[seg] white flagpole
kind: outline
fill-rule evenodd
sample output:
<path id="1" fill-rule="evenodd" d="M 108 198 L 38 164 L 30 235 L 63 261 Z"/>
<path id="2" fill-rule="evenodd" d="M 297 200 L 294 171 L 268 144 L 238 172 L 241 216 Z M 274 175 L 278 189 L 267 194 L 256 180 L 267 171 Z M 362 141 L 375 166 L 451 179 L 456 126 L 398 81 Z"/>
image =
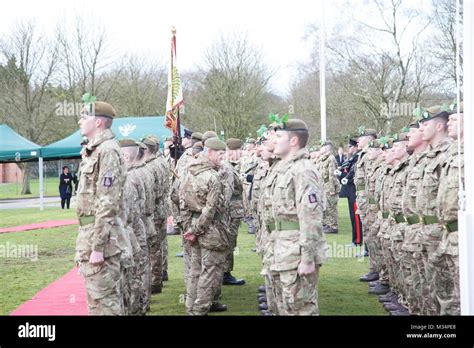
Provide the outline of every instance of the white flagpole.
<path id="1" fill-rule="evenodd" d="M 325 66 L 325 36 L 324 7 L 324 0 L 320 0 L 320 14 L 321 18 L 320 23 L 320 46 L 319 44 L 320 52 L 320 103 L 321 125 L 321 140 L 326 140 L 326 101 Z"/>
<path id="2" fill-rule="evenodd" d="M 464 66 L 464 115 L 464 151 L 465 189 L 465 210 L 460 210 L 458 218 L 459 224 L 459 256 L 460 278 L 461 312 L 462 315 L 474 315 L 474 209 L 474 182 L 468 178 L 474 178 L 474 137 L 469 133 L 474 133 L 474 122 L 471 116 L 474 110 L 473 106 L 474 96 L 474 83 L 472 61 L 474 57 L 474 26 L 473 22 L 474 18 L 473 0 L 464 0 L 463 23 L 464 27 L 463 38 Z M 456 5 L 459 6 L 459 0 Z M 459 39 L 459 32 L 457 38 Z"/>

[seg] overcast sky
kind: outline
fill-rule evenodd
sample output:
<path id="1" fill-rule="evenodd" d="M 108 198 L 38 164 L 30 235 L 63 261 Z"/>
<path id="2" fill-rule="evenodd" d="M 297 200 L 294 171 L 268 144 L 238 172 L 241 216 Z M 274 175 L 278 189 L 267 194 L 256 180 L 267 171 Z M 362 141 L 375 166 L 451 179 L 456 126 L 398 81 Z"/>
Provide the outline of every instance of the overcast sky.
<path id="1" fill-rule="evenodd" d="M 0 35 L 7 34 L 16 21 L 34 18 L 41 28 L 47 32 L 53 31 L 60 18 L 69 17 L 72 24 L 76 15 L 92 16 L 106 28 L 111 48 L 116 52 L 131 52 L 149 55 L 167 63 L 170 43 L 170 29 L 173 24 L 177 29 L 178 62 L 180 71 L 192 69 L 195 64 L 199 64 L 204 49 L 223 33 L 232 32 L 247 32 L 250 42 L 263 50 L 265 60 L 270 68 L 277 71 L 271 86 L 275 93 L 284 96 L 295 76 L 297 63 L 308 60 L 310 45 L 303 40 L 307 26 L 320 20 L 320 0 L 135 0 L 131 1 L 83 0 L 4 0 L 0 14 Z M 334 20 L 340 17 L 340 4 L 345 4 L 346 0 L 326 0 L 325 19 L 329 29 Z M 349 13 L 351 6 L 364 5 L 365 0 L 353 0 L 350 6 L 342 6 Z M 422 0 L 412 0 L 417 3 Z"/>

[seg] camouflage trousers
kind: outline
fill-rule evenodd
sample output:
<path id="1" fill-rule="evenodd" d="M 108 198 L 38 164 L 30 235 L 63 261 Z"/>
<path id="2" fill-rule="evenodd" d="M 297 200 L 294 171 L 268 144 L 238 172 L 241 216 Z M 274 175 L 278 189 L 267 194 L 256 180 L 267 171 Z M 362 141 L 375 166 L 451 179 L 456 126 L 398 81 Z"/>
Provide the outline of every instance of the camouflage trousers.
<path id="1" fill-rule="evenodd" d="M 366 221 L 363 224 L 364 229 L 363 230 L 365 234 L 363 239 L 368 251 L 369 255 L 369 272 L 377 272 L 378 267 L 377 266 L 377 245 L 376 241 L 378 229 L 379 227 L 378 223 L 377 214 L 375 210 L 369 210 L 365 218 Z"/>
<path id="2" fill-rule="evenodd" d="M 460 300 L 459 265 L 458 232 L 452 232 L 444 231 L 440 244 L 433 258 L 436 263 L 438 270 L 438 275 L 436 281 L 436 295 L 440 308 L 440 315 L 460 315 Z"/>
<path id="3" fill-rule="evenodd" d="M 389 239 L 384 237 L 389 227 L 389 220 L 383 218 L 379 216 L 379 227 L 375 241 L 376 241 L 376 245 L 377 257 L 376 255 L 380 283 L 384 285 L 388 285 L 389 283 L 388 258 L 389 247 L 390 247 Z"/>
<path id="4" fill-rule="evenodd" d="M 227 251 L 218 251 L 201 248 L 198 243 L 194 243 L 191 247 L 191 267 L 189 277 L 186 284 L 186 310 L 188 315 L 207 315 L 212 304 L 219 296 L 223 278 L 225 260 Z"/>
<path id="5" fill-rule="evenodd" d="M 391 262 L 390 266 L 391 270 L 391 276 L 390 283 L 393 289 L 399 296 L 399 303 L 408 309 L 406 278 L 410 276 L 409 268 L 405 267 L 402 261 L 403 259 L 403 250 L 402 250 L 405 231 L 406 227 L 406 223 L 397 223 L 394 221 L 391 222 L 390 237 L 390 248 Z"/>
<path id="6" fill-rule="evenodd" d="M 141 247 L 140 252 L 134 255 L 134 262 L 135 264 L 130 273 L 130 286 L 131 290 L 130 307 L 130 315 L 145 315 L 150 302 L 148 291 L 150 287 L 150 271 L 151 265 L 149 261 L 148 247 L 145 242 Z"/>
<path id="7" fill-rule="evenodd" d="M 166 272 L 168 271 L 168 242 L 167 235 L 165 235 L 165 237 L 163 240 L 162 247 L 163 265 L 163 271 Z"/>
<path id="8" fill-rule="evenodd" d="M 124 315 L 124 298 L 122 292 L 122 277 L 123 275 L 121 267 L 121 255 L 118 254 L 113 256 L 106 258 L 101 265 L 93 265 L 86 261 L 79 261 L 78 264 L 80 271 L 84 278 L 87 297 L 88 311 L 90 315 Z"/>
<path id="9" fill-rule="evenodd" d="M 150 241 L 150 251 L 151 273 L 151 285 L 152 291 L 161 290 L 163 283 L 163 243 L 164 239 L 166 239 L 166 220 L 154 220 L 156 234 Z"/>
<path id="10" fill-rule="evenodd" d="M 425 272 L 426 286 L 423 290 L 423 294 L 425 315 L 440 315 L 440 307 L 436 295 L 438 291 L 439 278 L 438 278 L 442 271 L 443 266 L 438 259 L 437 249 L 440 244 L 444 230 L 442 226 L 438 224 L 432 224 L 428 225 L 423 225 L 422 230 L 422 241 L 423 247 L 422 258 Z"/>
<path id="11" fill-rule="evenodd" d="M 238 230 L 241 222 L 241 218 L 231 218 L 230 223 L 228 228 L 229 232 L 230 249 L 228 251 L 226 255 L 224 270 L 224 272 L 231 272 L 233 271 L 234 263 L 234 250 L 237 245 Z"/>
<path id="12" fill-rule="evenodd" d="M 338 202 L 339 198 L 338 194 L 330 195 L 329 192 L 326 196 L 326 203 L 327 201 L 326 209 L 323 214 L 323 226 L 327 226 L 333 229 L 338 229 Z"/>
<path id="13" fill-rule="evenodd" d="M 184 237 L 182 240 L 183 253 L 184 269 L 184 280 L 186 288 L 187 290 L 187 284 L 190 277 L 191 264 L 192 248 L 191 244 L 185 240 L 184 241 Z"/>
<path id="14" fill-rule="evenodd" d="M 282 289 L 278 287 L 276 288 L 274 287 L 274 283 L 273 276 L 272 272 L 269 272 L 264 275 L 265 282 L 266 296 L 268 309 L 275 315 L 279 315 L 279 312 L 278 308 L 280 308 L 284 305 L 281 303 L 277 303 L 277 300 L 281 300 L 282 296 L 281 297 L 281 293 L 276 293 L 275 291 Z"/>
<path id="15" fill-rule="evenodd" d="M 319 315 L 318 296 L 317 286 L 319 275 L 320 265 L 316 265 L 316 270 L 311 274 L 303 276 L 299 275 L 296 269 L 285 271 L 275 272 L 272 276 L 273 291 L 278 308 L 278 314 L 288 316 L 300 316 Z"/>
<path id="16" fill-rule="evenodd" d="M 419 244 L 417 240 L 419 225 L 407 225 L 405 231 L 405 235 L 402 247 L 402 253 L 401 260 L 402 266 L 405 270 L 405 290 L 408 309 L 411 314 L 416 315 L 421 314 L 421 309 L 422 303 L 420 270 L 418 269 L 416 257 L 418 252 L 420 255 L 421 248 L 421 244 Z"/>

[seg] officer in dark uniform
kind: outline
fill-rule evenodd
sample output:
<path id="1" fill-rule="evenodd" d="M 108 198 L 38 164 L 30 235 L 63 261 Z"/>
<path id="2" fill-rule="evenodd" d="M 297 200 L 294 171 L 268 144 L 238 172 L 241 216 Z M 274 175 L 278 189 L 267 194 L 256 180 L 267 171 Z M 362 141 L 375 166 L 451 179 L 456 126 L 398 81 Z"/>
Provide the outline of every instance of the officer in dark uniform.
<path id="1" fill-rule="evenodd" d="M 359 215 L 355 214 L 356 208 L 356 190 L 354 182 L 354 174 L 359 153 L 357 146 L 357 139 L 350 137 L 348 146 L 350 158 L 341 165 L 335 173 L 341 181 L 341 186 L 340 197 L 344 197 L 348 199 L 348 204 L 352 228 L 352 245 L 362 245 L 362 224 Z"/>

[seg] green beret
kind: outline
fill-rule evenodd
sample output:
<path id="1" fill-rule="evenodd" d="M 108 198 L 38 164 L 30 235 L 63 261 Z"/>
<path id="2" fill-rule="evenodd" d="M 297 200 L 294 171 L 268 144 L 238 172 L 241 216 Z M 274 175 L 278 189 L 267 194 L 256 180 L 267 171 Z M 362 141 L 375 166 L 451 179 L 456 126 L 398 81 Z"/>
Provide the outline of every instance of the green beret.
<path id="1" fill-rule="evenodd" d="M 446 105 L 436 105 L 426 109 L 421 113 L 421 117 L 420 122 L 425 122 L 440 116 L 445 116 L 449 115 L 450 111 L 449 107 Z"/>
<path id="2" fill-rule="evenodd" d="M 119 143 L 120 147 L 134 147 L 138 146 L 137 142 L 134 141 L 136 140 L 126 138 L 124 139 L 119 140 Z"/>
<path id="3" fill-rule="evenodd" d="M 206 131 L 203 135 L 201 141 L 205 144 L 206 141 L 211 138 L 217 138 L 217 134 L 213 131 Z"/>
<path id="4" fill-rule="evenodd" d="M 231 150 L 237 150 L 241 148 L 242 146 L 242 141 L 239 139 L 233 138 L 231 138 L 226 141 L 226 144 L 230 151 Z"/>
<path id="5" fill-rule="evenodd" d="M 202 140 L 203 136 L 203 134 L 199 132 L 193 132 L 191 136 L 192 139 L 201 140 Z"/>
<path id="6" fill-rule="evenodd" d="M 284 125 L 276 130 L 289 131 L 301 131 L 308 132 L 308 128 L 306 124 L 303 120 L 297 119 L 290 119 L 285 123 L 282 124 Z"/>
<path id="7" fill-rule="evenodd" d="M 377 133 L 376 130 L 372 129 L 367 129 L 363 126 L 362 126 L 358 128 L 358 135 L 359 137 L 368 136 L 374 136 L 375 138 L 377 137 Z"/>
<path id="8" fill-rule="evenodd" d="M 393 144 L 393 139 L 390 138 L 386 136 L 379 138 L 379 147 L 383 150 L 384 150 L 392 148 Z"/>
<path id="9" fill-rule="evenodd" d="M 99 101 L 89 104 L 87 104 L 85 108 L 86 108 L 90 116 L 94 116 L 99 117 L 99 116 L 104 117 L 112 118 L 112 119 L 116 116 L 116 112 L 114 108 L 113 108 L 111 104 L 104 102 Z"/>
<path id="10" fill-rule="evenodd" d="M 226 150 L 226 144 L 222 141 L 216 137 L 215 138 L 211 138 L 206 140 L 204 144 L 205 146 L 206 147 L 210 149 L 219 151 L 220 150 Z"/>

